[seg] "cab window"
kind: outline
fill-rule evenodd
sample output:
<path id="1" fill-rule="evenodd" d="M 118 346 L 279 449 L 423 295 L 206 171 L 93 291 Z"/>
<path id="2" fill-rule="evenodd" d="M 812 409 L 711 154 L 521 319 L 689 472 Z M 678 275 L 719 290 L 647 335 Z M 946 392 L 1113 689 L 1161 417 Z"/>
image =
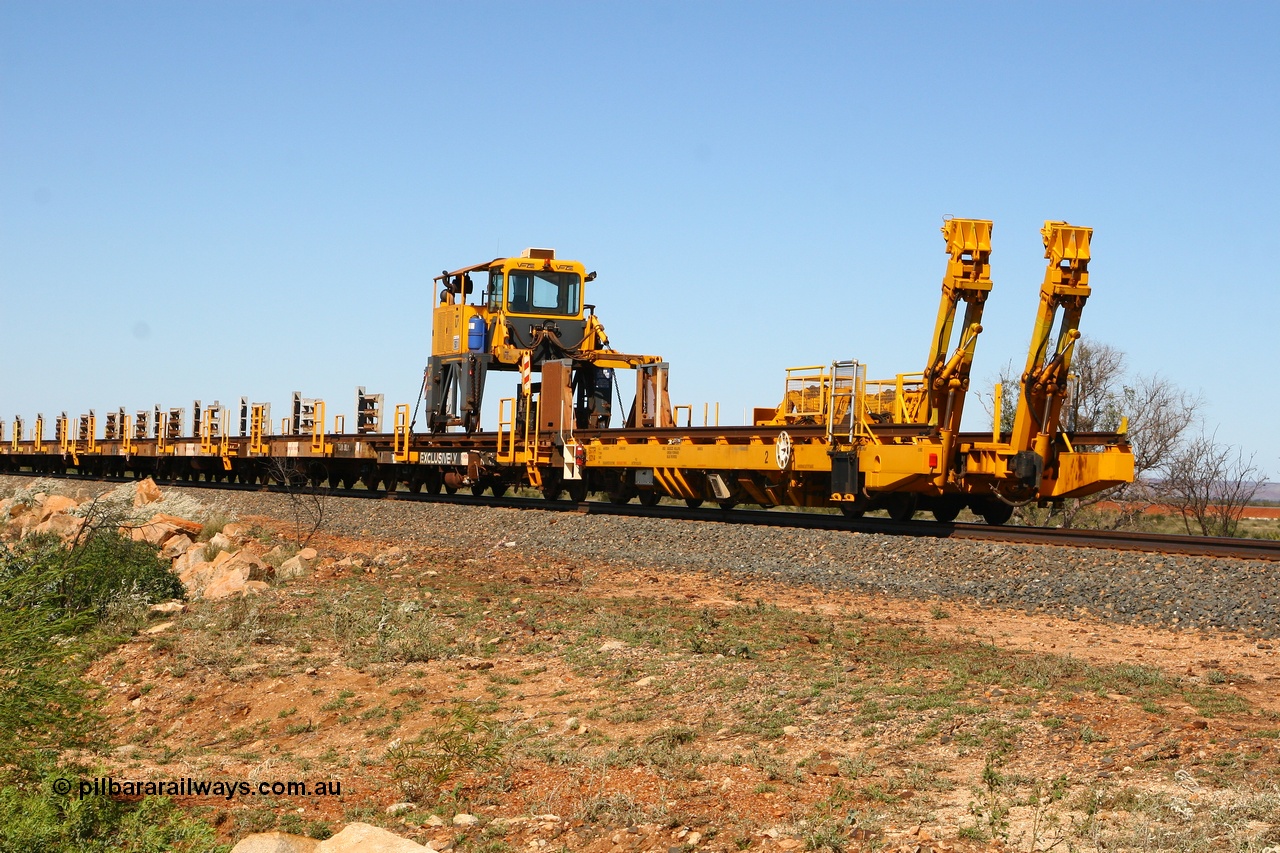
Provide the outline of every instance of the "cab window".
<path id="1" fill-rule="evenodd" d="M 487 308 L 492 311 L 498 310 L 501 306 L 502 290 L 502 274 L 501 270 L 489 272 L 489 279 L 485 294 L 485 303 Z"/>
<path id="2" fill-rule="evenodd" d="M 579 274 L 568 272 L 534 271 L 515 270 L 509 273 L 507 278 L 508 292 L 507 310 L 513 313 L 522 314 L 577 316 L 581 307 L 581 283 Z"/>

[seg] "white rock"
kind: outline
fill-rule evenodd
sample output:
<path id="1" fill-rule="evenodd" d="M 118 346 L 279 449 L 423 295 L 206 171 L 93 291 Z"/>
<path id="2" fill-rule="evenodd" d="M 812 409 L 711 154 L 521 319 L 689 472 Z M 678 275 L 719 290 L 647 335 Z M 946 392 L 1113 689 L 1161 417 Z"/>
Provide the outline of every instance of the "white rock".
<path id="1" fill-rule="evenodd" d="M 625 649 L 627 644 L 623 641 L 619 640 L 609 640 L 599 646 L 598 651 L 603 652 L 608 652 L 617 651 Z"/>
<path id="2" fill-rule="evenodd" d="M 655 680 L 655 676 L 650 675 L 642 678 L 634 682 L 634 686 L 641 687 L 646 687 L 652 685 Z"/>
<path id="3" fill-rule="evenodd" d="M 175 600 L 161 603 L 153 604 L 148 607 L 148 618 L 159 618 L 176 615 L 186 611 L 186 606 L 183 602 Z"/>
<path id="4" fill-rule="evenodd" d="M 357 822 L 348 825 L 340 832 L 314 847 L 314 853 L 418 853 L 435 849 L 417 843 L 374 826 Z"/>
<path id="5" fill-rule="evenodd" d="M 453 825 L 457 826 L 466 827 L 473 826 L 479 823 L 479 818 L 466 812 L 455 814 L 452 820 Z"/>
<path id="6" fill-rule="evenodd" d="M 320 842 L 314 839 L 274 831 L 263 833 L 257 833 L 246 836 L 232 848 L 231 853 L 314 853 Z"/>
<path id="7" fill-rule="evenodd" d="M 396 816 L 406 812 L 411 811 L 416 808 L 416 804 L 408 801 L 390 805 L 385 809 L 385 813 L 389 816 Z"/>

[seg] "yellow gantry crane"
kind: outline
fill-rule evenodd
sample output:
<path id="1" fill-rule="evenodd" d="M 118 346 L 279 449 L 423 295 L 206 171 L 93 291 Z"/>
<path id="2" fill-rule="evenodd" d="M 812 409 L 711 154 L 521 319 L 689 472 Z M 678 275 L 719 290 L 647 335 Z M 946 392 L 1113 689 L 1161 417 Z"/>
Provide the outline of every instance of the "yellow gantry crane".
<path id="1" fill-rule="evenodd" d="M 971 219 L 949 219 L 942 227 L 949 257 L 942 287 L 942 296 L 927 366 L 923 375 L 924 391 L 919 419 L 937 428 L 941 443 L 941 458 L 951 461 L 955 435 L 959 433 L 977 339 L 982 330 L 981 320 L 985 303 L 992 286 L 989 271 L 992 221 Z M 966 305 L 959 340 L 953 355 L 947 356 L 960 303 Z M 937 486 L 944 487 L 955 468 L 949 466 L 937 473 Z"/>
<path id="2" fill-rule="evenodd" d="M 1023 455 L 1017 463 L 1020 478 L 1037 482 L 1049 458 L 1049 449 L 1057 428 L 1061 407 L 1065 397 L 1074 347 L 1080 336 L 1078 329 L 1082 310 L 1091 292 L 1087 282 L 1092 229 L 1072 226 L 1064 222 L 1048 221 L 1042 231 L 1048 263 L 1040 293 L 1039 307 L 1025 369 L 1021 379 L 1021 392 L 1009 442 L 1021 454 L 1033 454 L 1035 458 Z"/>
<path id="3" fill-rule="evenodd" d="M 1059 434 L 1059 415 L 1065 396 L 1082 310 L 1091 292 L 1087 281 L 1092 229 L 1058 221 L 1046 221 L 1041 231 L 1047 263 L 1011 434 L 964 447 L 965 490 L 972 494 L 986 494 L 982 504 L 983 514 L 990 523 L 1002 523 L 1010 517 L 1015 502 L 1051 501 L 1094 492 L 1134 480 L 1133 457 L 1123 434 L 1088 437 Z M 996 408 L 997 436 L 1000 413 Z M 1095 449 L 1087 451 L 1086 440 Z"/>

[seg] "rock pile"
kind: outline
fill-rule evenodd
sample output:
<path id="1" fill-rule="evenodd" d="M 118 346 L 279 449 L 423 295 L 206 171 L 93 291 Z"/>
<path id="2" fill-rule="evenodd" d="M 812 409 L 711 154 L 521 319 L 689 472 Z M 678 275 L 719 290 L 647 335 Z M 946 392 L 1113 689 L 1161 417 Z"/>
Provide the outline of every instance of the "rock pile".
<path id="1" fill-rule="evenodd" d="M 160 490 L 150 478 L 135 483 L 132 500 L 134 511 L 115 521 L 121 534 L 156 546 L 162 558 L 171 561 L 172 570 L 183 581 L 189 598 L 219 599 L 234 595 L 249 595 L 267 588 L 267 581 L 278 574 L 272 564 L 280 564 L 279 577 L 286 579 L 309 574 L 318 552 L 308 547 L 293 555 L 279 547 L 263 555 L 241 524 L 229 523 L 205 542 L 200 541 L 205 525 L 180 516 L 144 510 L 150 505 L 165 500 Z M 0 526 L 9 538 L 21 538 L 31 534 L 52 533 L 71 546 L 92 518 L 101 521 L 105 513 L 94 514 L 95 502 L 39 492 L 0 501 Z"/>

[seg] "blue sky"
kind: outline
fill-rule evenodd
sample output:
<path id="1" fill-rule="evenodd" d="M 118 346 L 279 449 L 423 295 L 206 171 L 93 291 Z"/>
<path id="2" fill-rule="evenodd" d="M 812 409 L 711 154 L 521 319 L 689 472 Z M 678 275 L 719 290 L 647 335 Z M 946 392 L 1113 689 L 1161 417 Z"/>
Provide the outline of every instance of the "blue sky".
<path id="1" fill-rule="evenodd" d="M 412 403 L 429 345 L 431 275 L 534 245 L 550 246 L 600 272 L 590 294 L 617 348 L 667 357 L 676 402 L 720 401 L 726 421 L 779 398 L 784 367 L 854 357 L 879 376 L 922 369 L 945 261 L 939 227 L 945 214 L 994 219 L 993 290 L 974 369 L 975 387 L 1024 357 L 1044 265 L 1039 229 L 1046 218 L 1094 227 L 1093 295 L 1081 325 L 1086 335 L 1126 350 L 1134 372 L 1159 372 L 1206 399 L 1206 419 L 1221 439 L 1244 447 L 1273 479 L 1280 478 L 1279 403 L 1268 385 L 1279 355 L 1280 285 L 1275 249 L 1280 237 L 1280 6 L 1267 3 L 1202 4 L 312 3 L 2 3 L 0 7 L 0 332 L 6 357 L 0 376 L 0 417 L 235 400 L 242 394 L 282 406 L 293 389 L 329 400 L 329 412 L 350 412 L 357 384 Z M 971 403 L 967 427 L 984 428 L 983 407 Z M 514 383 L 503 375 L 489 389 L 495 396 Z"/>

